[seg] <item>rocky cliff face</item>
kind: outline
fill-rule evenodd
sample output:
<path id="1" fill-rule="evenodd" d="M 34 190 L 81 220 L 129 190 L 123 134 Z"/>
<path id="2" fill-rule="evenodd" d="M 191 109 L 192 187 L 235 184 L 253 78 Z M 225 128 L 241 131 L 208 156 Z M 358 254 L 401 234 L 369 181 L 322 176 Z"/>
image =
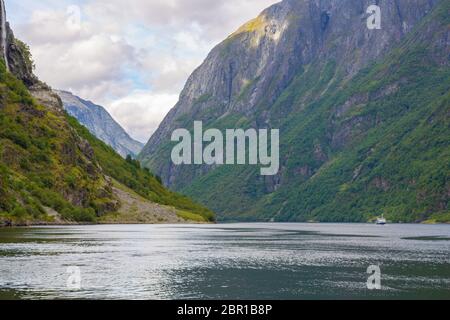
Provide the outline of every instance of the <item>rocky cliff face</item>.
<path id="1" fill-rule="evenodd" d="M 62 100 L 64 108 L 70 115 L 74 117 L 82 124 L 89 129 L 90 132 L 98 138 L 110 146 L 125 158 L 129 155 L 136 157 L 143 148 L 143 144 L 131 138 L 128 134 L 111 116 L 103 107 L 82 99 L 66 91 L 57 91 L 57 93 Z"/>
<path id="2" fill-rule="evenodd" d="M 240 218 L 245 213 L 245 219 L 259 217 L 255 210 L 265 211 L 264 219 L 296 220 L 317 219 L 328 204 L 323 201 L 336 201 L 338 192 L 352 186 L 351 177 L 340 177 L 340 184 L 323 188 L 321 201 L 301 198 L 298 194 L 302 188 L 313 189 L 309 184 L 333 164 L 338 154 L 368 138 L 368 133 L 397 117 L 405 116 L 404 110 L 396 108 L 398 114 L 389 114 L 385 108 L 388 100 L 399 93 L 409 95 L 403 89 L 422 80 L 419 74 L 401 67 L 402 63 L 420 64 L 420 57 L 430 58 L 429 67 L 444 68 L 448 65 L 448 25 L 444 17 L 448 12 L 446 1 L 432 0 L 414 0 L 376 1 L 382 12 L 382 30 L 369 30 L 366 23 L 368 16 L 366 10 L 375 1 L 363 0 L 285 0 L 263 11 L 259 17 L 243 26 L 215 48 L 200 67 L 189 78 L 177 104 L 170 112 L 141 153 L 140 158 L 145 164 L 162 176 L 164 181 L 173 188 L 188 193 L 222 213 L 222 217 Z M 258 177 L 250 167 L 237 168 L 198 166 L 174 166 L 170 160 L 170 134 L 177 128 L 192 128 L 193 120 L 202 120 L 205 126 L 220 128 L 281 128 L 282 169 L 277 177 Z M 379 193 L 380 206 L 371 205 L 356 216 L 330 206 L 328 210 L 340 210 L 338 217 L 331 219 L 363 220 L 389 207 Z M 364 177 L 361 160 L 352 164 L 355 180 Z M 378 64 L 391 67 L 383 73 L 374 67 Z M 363 79 L 368 82 L 367 87 L 357 90 L 358 84 Z M 394 80 L 388 77 L 393 72 L 402 77 Z M 433 24 L 429 17 L 431 13 L 440 23 Z M 420 208 L 425 211 L 440 211 L 435 208 Z M 378 109 L 367 107 L 378 101 Z M 357 188 L 368 188 L 372 181 Z M 409 108 L 417 101 L 408 101 Z M 323 219 L 330 219 L 330 215 L 323 214 Z M 401 51 L 405 57 L 394 56 Z M 422 47 L 429 51 L 420 52 Z"/>
<path id="3" fill-rule="evenodd" d="M 57 112 L 61 112 L 63 110 L 61 100 L 48 85 L 39 80 L 34 73 L 34 65 L 29 48 L 27 45 L 15 37 L 13 32 L 6 20 L 6 13 L 4 7 L 4 1 L 2 0 L 1 3 L 2 13 L 1 24 L 0 24 L 2 39 L 1 43 L 3 55 L 3 60 L 5 64 L 7 71 L 11 72 L 18 79 L 23 82 L 38 101 Z"/>
<path id="4" fill-rule="evenodd" d="M 213 49 L 204 62 L 191 76 L 181 94 L 179 101 L 163 122 L 158 130 L 152 137 L 142 153 L 142 157 L 153 153 L 178 125 L 176 120 L 186 114 L 191 118 L 208 109 L 209 118 L 196 120 L 210 120 L 231 113 L 251 115 L 259 104 L 264 103 L 268 106 L 274 102 L 293 79 L 296 74 L 316 61 L 335 61 L 347 78 L 353 76 L 363 67 L 375 61 L 403 38 L 433 7 L 438 0 L 411 0 L 377 1 L 382 6 L 383 20 L 383 28 L 374 32 L 366 27 L 367 9 L 374 2 L 370 0 L 327 0 L 323 1 L 303 0 L 285 0 L 265 10 L 259 17 L 243 26 L 223 42 Z"/>

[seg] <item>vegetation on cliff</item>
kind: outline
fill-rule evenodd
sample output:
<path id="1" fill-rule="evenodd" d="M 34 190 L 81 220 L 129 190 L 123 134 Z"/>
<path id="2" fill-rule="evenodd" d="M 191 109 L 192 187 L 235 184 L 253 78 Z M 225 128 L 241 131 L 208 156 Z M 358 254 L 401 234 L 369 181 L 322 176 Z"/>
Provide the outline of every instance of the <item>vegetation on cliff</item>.
<path id="1" fill-rule="evenodd" d="M 7 224 L 44 223 L 55 222 L 55 213 L 61 221 L 88 222 L 96 222 L 104 215 L 118 211 L 121 205 L 120 200 L 113 192 L 112 180 L 116 180 L 150 201 L 190 212 L 195 220 L 214 221 L 214 215 L 208 209 L 196 204 L 184 197 L 169 191 L 147 170 L 141 169 L 137 162 L 126 161 L 110 148 L 93 136 L 73 118 L 69 117 L 62 109 L 58 110 L 46 107 L 33 97 L 24 83 L 6 70 L 4 62 L 0 62 L 0 220 Z"/>
<path id="2" fill-rule="evenodd" d="M 316 2 L 306 1 L 283 1 L 265 12 L 271 22 L 263 36 L 250 27 L 232 36 L 212 51 L 204 64 L 192 75 L 179 102 L 140 155 L 141 161 L 160 175 L 171 187 L 188 195 L 215 210 L 221 220 L 308 221 L 365 222 L 383 214 L 391 221 L 415 222 L 430 221 L 449 222 L 450 176 L 450 79 L 448 34 L 450 2 L 437 0 L 432 10 L 418 10 L 419 6 L 427 7 L 429 2 L 419 1 L 414 4 L 404 1 L 383 4 L 383 30 L 368 33 L 357 7 L 352 1 L 340 2 L 333 10 L 344 9 L 332 13 L 326 24 L 319 25 L 325 13 Z M 166 134 L 174 127 L 191 127 L 193 120 L 202 120 L 205 126 L 219 129 L 260 127 L 280 128 L 280 150 L 282 169 L 276 177 L 261 177 L 256 166 L 187 166 L 176 168 L 168 166 L 171 146 Z M 271 63 L 253 70 L 253 64 L 265 60 Z M 192 93 L 208 98 L 192 99 Z M 223 79 L 228 80 L 228 87 L 221 86 Z M 427 12 L 427 16 L 419 16 L 419 12 Z M 259 46 L 253 47 L 255 36 Z M 282 29 L 289 22 L 289 29 Z M 411 27 L 405 32 L 405 24 Z"/>

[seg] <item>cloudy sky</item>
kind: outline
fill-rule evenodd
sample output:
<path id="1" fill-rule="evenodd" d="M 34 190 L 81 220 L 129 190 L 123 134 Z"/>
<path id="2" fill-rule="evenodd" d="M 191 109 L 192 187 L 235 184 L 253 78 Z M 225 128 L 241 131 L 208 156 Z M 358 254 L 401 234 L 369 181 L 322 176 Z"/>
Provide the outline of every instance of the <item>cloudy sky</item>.
<path id="1" fill-rule="evenodd" d="M 212 48 L 246 21 L 255 17 L 265 8 L 278 1 L 274 0 L 67 0 L 6 0 L 7 15 L 16 36 L 30 45 L 36 64 L 36 72 L 40 78 L 55 88 L 67 90 L 107 108 L 114 118 L 136 139 L 146 142 L 166 114 L 174 105 L 183 86 L 189 75 L 203 60 Z"/>

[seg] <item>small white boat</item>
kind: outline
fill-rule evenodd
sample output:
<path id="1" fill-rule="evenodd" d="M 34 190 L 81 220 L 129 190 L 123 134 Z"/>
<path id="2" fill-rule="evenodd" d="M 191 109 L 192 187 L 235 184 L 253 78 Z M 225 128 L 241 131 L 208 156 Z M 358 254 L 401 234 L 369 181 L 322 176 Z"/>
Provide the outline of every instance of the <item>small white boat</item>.
<path id="1" fill-rule="evenodd" d="M 385 220 L 384 215 L 381 215 L 383 216 L 377 218 L 376 223 L 378 225 L 386 225 L 387 223 L 386 218 Z"/>

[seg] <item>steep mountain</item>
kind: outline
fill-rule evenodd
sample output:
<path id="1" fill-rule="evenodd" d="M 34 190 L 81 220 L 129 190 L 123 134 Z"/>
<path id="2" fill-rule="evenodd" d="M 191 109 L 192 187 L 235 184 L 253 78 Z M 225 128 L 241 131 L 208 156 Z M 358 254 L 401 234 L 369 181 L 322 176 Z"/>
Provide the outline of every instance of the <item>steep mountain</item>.
<path id="1" fill-rule="evenodd" d="M 214 217 L 212 212 L 182 196 L 169 191 L 161 184 L 159 179 L 147 170 L 141 169 L 139 162 L 128 157 L 126 161 L 111 148 L 96 138 L 84 127 L 66 113 L 58 96 L 33 74 L 33 63 L 27 46 L 15 38 L 5 19 L 4 10 L 0 21 L 2 40 L 0 67 L 0 225 L 18 225 L 32 223 L 113 222 L 134 223 L 149 223 L 197 221 L 201 222 L 212 221 Z"/>
<path id="2" fill-rule="evenodd" d="M 56 91 L 63 103 L 64 108 L 70 115 L 74 117 L 92 133 L 96 137 L 110 146 L 125 158 L 129 155 L 134 157 L 138 155 L 144 146 L 143 144 L 131 138 L 127 132 L 119 125 L 103 107 L 82 99 L 66 91 Z"/>
<path id="3" fill-rule="evenodd" d="M 190 196 L 215 210 L 223 220 L 328 221 L 367 221 L 383 213 L 389 220 L 415 222 L 427 220 L 450 221 L 449 199 L 450 195 L 450 49 L 449 36 L 450 2 L 443 0 L 413 0 L 375 1 L 381 8 L 381 29 L 367 28 L 368 8 L 375 2 L 367 0 L 285 0 L 263 11 L 261 15 L 243 26 L 211 51 L 202 65 L 191 75 L 176 104 L 141 153 L 139 159 L 156 173 L 172 188 Z M 275 176 L 260 176 L 258 167 L 245 165 L 235 166 L 175 165 L 169 160 L 173 144 L 169 139 L 174 129 L 181 128 L 193 129 L 193 121 L 202 121 L 205 128 L 229 129 L 236 128 L 259 128 L 280 129 L 280 173 Z"/>

